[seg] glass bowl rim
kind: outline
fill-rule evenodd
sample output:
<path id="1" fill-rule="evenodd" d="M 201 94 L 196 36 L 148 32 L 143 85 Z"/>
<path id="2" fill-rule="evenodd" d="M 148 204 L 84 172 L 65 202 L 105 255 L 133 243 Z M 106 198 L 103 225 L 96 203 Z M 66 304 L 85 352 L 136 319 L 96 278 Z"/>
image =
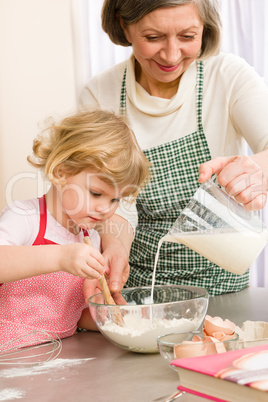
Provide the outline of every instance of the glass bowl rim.
<path id="1" fill-rule="evenodd" d="M 188 331 L 184 332 L 182 331 L 178 331 L 171 333 L 164 334 L 157 337 L 157 344 L 161 346 L 161 345 L 167 347 L 172 347 L 176 346 L 181 345 L 183 341 L 181 342 L 171 342 L 163 341 L 162 338 L 172 335 L 183 334 L 192 333 L 194 337 L 194 335 L 202 334 L 202 331 L 196 330 L 192 330 L 194 331 Z M 237 333 L 235 333 L 233 338 L 225 340 L 216 340 L 215 342 L 211 341 L 209 342 L 205 342 L 205 344 L 213 344 L 217 342 L 223 343 L 232 342 L 236 341 L 239 342 L 239 334 Z M 199 346 L 201 345 L 197 342 L 194 341 L 190 344 L 187 345 L 191 346 L 195 344 L 195 343 L 199 345 Z"/>
<path id="2" fill-rule="evenodd" d="M 153 304 L 155 303 L 150 303 L 142 305 L 117 304 L 115 305 L 111 304 L 99 303 L 94 303 L 92 300 L 93 298 L 102 294 L 104 292 L 100 292 L 93 295 L 88 298 L 88 305 L 100 307 L 102 306 L 109 307 L 119 307 L 132 308 L 154 306 L 154 307 L 158 306 L 165 305 L 172 303 L 175 304 L 187 301 L 199 299 L 204 298 L 209 299 L 209 295 L 208 291 L 204 288 L 196 286 L 185 285 L 179 285 L 171 284 L 169 285 L 155 285 L 154 288 L 164 288 L 162 287 L 177 288 L 183 290 L 189 290 L 189 291 L 197 289 L 201 291 L 203 291 L 203 293 L 194 297 L 188 299 L 175 301 L 170 301 L 161 303 Z M 151 290 L 151 286 L 139 286 L 141 287 L 136 287 L 124 288 L 119 291 L 114 293 L 118 293 L 119 292 L 122 294 L 122 292 L 126 291 L 133 291 L 138 289 L 145 290 Z"/>

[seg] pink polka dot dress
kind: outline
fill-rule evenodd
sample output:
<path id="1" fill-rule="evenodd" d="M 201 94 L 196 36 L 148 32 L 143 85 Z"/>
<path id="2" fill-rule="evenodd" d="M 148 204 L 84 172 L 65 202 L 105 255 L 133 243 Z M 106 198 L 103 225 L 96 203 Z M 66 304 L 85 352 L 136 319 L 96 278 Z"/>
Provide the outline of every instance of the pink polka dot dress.
<path id="1" fill-rule="evenodd" d="M 64 272 L 55 272 L 57 273 L 46 274 L 21 280 L 15 282 L 5 283 L 0 286 L 0 350 L 2 345 L 6 342 L 19 336 L 22 336 L 36 329 L 43 330 L 56 335 L 61 338 L 69 337 L 75 333 L 79 319 L 84 308 L 87 308 L 84 298 L 82 290 L 83 279 Z M 47 213 L 45 195 L 39 201 L 40 220 L 39 231 L 34 242 L 31 245 L 35 246 L 49 244 L 57 244 L 56 242 L 49 240 L 45 237 L 47 225 Z M 21 344 L 26 341 L 22 339 Z M 80 240 L 83 241 L 83 235 Z"/>

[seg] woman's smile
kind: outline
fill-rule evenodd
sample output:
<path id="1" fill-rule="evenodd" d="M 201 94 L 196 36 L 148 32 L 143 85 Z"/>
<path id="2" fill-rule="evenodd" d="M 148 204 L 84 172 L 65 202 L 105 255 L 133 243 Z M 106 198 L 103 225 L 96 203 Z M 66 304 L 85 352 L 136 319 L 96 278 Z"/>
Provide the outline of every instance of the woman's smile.
<path id="1" fill-rule="evenodd" d="M 180 63 L 173 65 L 169 66 L 167 65 L 163 65 L 155 61 L 155 62 L 162 71 L 168 72 L 172 72 L 176 71 L 180 64 Z"/>

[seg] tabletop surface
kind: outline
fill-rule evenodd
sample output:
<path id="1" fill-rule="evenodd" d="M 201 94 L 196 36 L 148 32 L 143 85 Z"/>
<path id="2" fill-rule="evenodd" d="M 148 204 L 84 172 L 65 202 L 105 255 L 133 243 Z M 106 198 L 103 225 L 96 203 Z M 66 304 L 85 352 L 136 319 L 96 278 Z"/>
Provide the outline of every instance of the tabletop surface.
<path id="1" fill-rule="evenodd" d="M 99 332 L 84 332 L 62 340 L 62 351 L 57 358 L 40 366 L 20 367 L 0 365 L 0 401 L 53 401 L 66 402 L 70 401 L 117 402 L 151 402 L 155 401 L 164 402 L 167 396 L 175 392 L 178 384 L 178 377 L 176 373 L 159 354 L 138 354 L 122 350 L 105 339 Z M 238 292 L 209 298 L 208 314 L 212 316 L 218 316 L 229 319 L 240 326 L 245 320 L 260 321 L 268 321 L 268 288 L 248 288 Z M 177 400 L 183 402 L 203 402 L 208 400 L 191 395 L 185 394 Z"/>

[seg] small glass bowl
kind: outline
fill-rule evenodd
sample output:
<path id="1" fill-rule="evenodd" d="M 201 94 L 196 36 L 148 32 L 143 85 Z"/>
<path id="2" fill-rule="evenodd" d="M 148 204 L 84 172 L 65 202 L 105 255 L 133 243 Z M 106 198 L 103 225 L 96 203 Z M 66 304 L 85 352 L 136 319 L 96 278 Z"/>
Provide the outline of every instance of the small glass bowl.
<path id="1" fill-rule="evenodd" d="M 229 340 L 213 342 L 214 341 L 202 343 L 198 342 L 187 343 L 183 344 L 182 342 L 188 341 L 192 341 L 192 338 L 196 335 L 203 339 L 203 335 L 202 331 L 194 331 L 190 332 L 176 332 L 163 335 L 157 338 L 157 342 L 160 354 L 169 364 L 172 369 L 171 361 L 181 358 L 195 357 L 218 353 L 222 353 L 226 351 L 235 350 L 239 349 L 239 335 L 235 334 L 233 338 Z"/>

